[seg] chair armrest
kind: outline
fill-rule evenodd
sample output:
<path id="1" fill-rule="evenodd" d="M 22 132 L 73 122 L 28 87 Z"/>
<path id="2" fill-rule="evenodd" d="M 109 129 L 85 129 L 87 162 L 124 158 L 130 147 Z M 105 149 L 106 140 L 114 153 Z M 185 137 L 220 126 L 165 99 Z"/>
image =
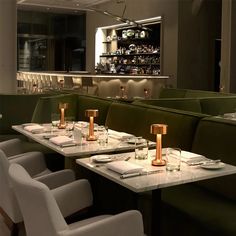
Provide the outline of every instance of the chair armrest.
<path id="1" fill-rule="evenodd" d="M 60 236 L 89 236 L 93 235 L 100 236 L 111 236 L 109 235 L 116 236 L 129 236 L 133 235 L 138 236 L 144 236 L 144 233 L 142 217 L 141 213 L 135 210 L 130 210 L 101 220 L 77 228 L 72 230 L 68 230 L 64 232 L 61 232 Z"/>
<path id="2" fill-rule="evenodd" d="M 85 179 L 81 179 L 68 184 L 62 186 L 55 189 L 51 190 L 55 198 L 63 216 L 66 217 L 68 216 L 92 205 L 93 201 L 93 199 L 91 187 L 89 182 Z"/>
<path id="3" fill-rule="evenodd" d="M 41 176 L 34 178 L 34 179 L 39 181 L 43 183 L 49 187 L 49 189 L 54 189 L 66 184 L 70 183 L 74 181 L 75 181 L 75 175 L 73 171 L 69 169 L 65 169 L 67 170 L 63 170 L 55 172 L 54 172 Z"/>
<path id="4" fill-rule="evenodd" d="M 44 156 L 41 152 L 36 151 L 32 152 L 27 152 L 21 155 L 16 158 L 8 160 L 11 162 L 9 163 L 17 163 L 24 167 L 29 174 L 31 176 L 35 176 L 40 173 L 46 170 L 47 169 L 45 161 Z"/>
<path id="5" fill-rule="evenodd" d="M 20 139 L 16 138 L 12 139 L 0 142 L 0 148 L 5 154 L 8 158 L 12 156 L 17 155 L 21 153 L 23 153 L 23 149 L 22 142 Z"/>

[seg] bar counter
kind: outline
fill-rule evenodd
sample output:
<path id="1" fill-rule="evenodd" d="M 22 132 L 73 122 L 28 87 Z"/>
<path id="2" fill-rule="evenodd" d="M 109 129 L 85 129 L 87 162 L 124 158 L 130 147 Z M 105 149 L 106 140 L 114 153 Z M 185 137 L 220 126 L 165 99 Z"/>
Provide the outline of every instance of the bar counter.
<path id="1" fill-rule="evenodd" d="M 125 97 L 129 98 L 138 97 L 143 97 L 147 96 L 151 98 L 158 97 L 159 91 L 161 87 L 167 87 L 172 84 L 173 80 L 170 76 L 158 75 L 144 75 L 112 74 L 92 74 L 86 71 L 72 71 L 68 72 L 64 71 L 33 72 L 19 71 L 17 76 L 18 80 L 26 82 L 27 81 L 38 83 L 38 82 L 43 83 L 47 82 L 49 87 L 56 86 L 56 82 L 60 88 L 60 86 L 67 89 L 77 87 L 84 89 L 85 93 L 88 94 L 97 95 L 101 97 Z"/>

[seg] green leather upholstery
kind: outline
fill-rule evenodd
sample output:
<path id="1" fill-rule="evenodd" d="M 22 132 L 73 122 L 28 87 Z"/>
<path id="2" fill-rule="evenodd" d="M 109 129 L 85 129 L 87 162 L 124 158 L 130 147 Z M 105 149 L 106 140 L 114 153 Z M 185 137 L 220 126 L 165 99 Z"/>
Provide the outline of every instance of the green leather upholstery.
<path id="1" fill-rule="evenodd" d="M 235 150 L 235 140 L 236 128 L 235 121 L 225 120 L 227 119 L 208 117 L 201 120 L 196 131 L 192 147 L 192 151 L 203 155 L 212 159 L 220 159 L 224 162 L 229 164 L 236 165 Z M 201 183 L 209 189 L 220 194 L 232 199 L 236 200 L 236 189 L 231 187 L 230 188 L 231 184 L 236 182 L 236 175 L 232 175 L 227 177 L 216 179 L 216 181 L 206 182 Z M 224 181 L 227 179 L 229 181 Z"/>
<path id="2" fill-rule="evenodd" d="M 132 103 L 137 104 L 143 103 L 145 104 L 157 106 L 161 107 L 172 108 L 180 110 L 189 111 L 200 113 L 202 112 L 201 109 L 201 107 L 199 99 L 183 98 L 167 98 L 165 99 L 158 99 L 140 100 L 135 101 Z"/>
<path id="3" fill-rule="evenodd" d="M 162 88 L 160 91 L 159 98 L 184 98 L 186 93 L 186 90 L 184 89 L 167 88 Z"/>
<path id="4" fill-rule="evenodd" d="M 203 98 L 199 99 L 201 105 L 202 113 L 203 113 L 215 116 L 218 115 L 222 115 L 226 113 L 236 112 L 236 96 L 227 96 L 225 97 L 207 98 Z"/>
<path id="5" fill-rule="evenodd" d="M 206 115 L 184 111 L 177 110 L 166 108 L 155 107 L 149 106 L 149 109 L 147 110 L 145 122 L 143 124 L 142 129 L 148 130 L 145 137 L 149 139 L 154 140 L 154 135 L 150 134 L 150 128 L 151 124 L 158 123 L 168 124 L 167 134 L 163 136 L 163 147 L 178 147 L 184 150 L 191 150 L 192 142 L 196 128 L 199 121 Z"/>
<path id="6" fill-rule="evenodd" d="M 1 94 L 0 97 L 0 114 L 2 114 L 2 118 L 0 121 L 0 131 L 1 135 L 13 134 L 16 133 L 10 126 L 15 125 L 30 122 L 35 106 L 36 105 L 38 100 L 43 94 L 18 95 L 14 94 Z"/>
<path id="7" fill-rule="evenodd" d="M 77 120 L 77 95 L 73 94 L 62 94 L 60 95 L 53 96 L 47 97 L 41 97 L 38 102 L 35 108 L 32 118 L 32 122 L 41 123 L 50 123 L 51 121 L 51 114 L 54 113 L 60 113 L 59 108 L 59 103 L 68 103 L 68 108 L 65 112 L 65 116 L 70 118 L 70 120 Z"/>
<path id="8" fill-rule="evenodd" d="M 236 205 L 234 201 L 227 201 L 221 196 L 213 192 L 209 191 L 199 186 L 191 184 L 187 184 L 179 186 L 163 189 L 162 194 L 162 203 L 168 206 L 169 211 L 162 211 L 163 217 L 168 220 L 168 224 L 169 234 L 162 234 L 165 235 L 173 235 L 177 232 L 181 232 L 181 235 L 186 236 L 195 236 L 199 235 L 206 236 L 218 236 L 222 235 L 227 236 L 232 236 L 236 235 L 236 231 L 235 222 L 236 218 L 235 214 L 236 210 Z"/>
<path id="9" fill-rule="evenodd" d="M 107 114 L 110 104 L 111 106 L 112 100 L 95 97 L 86 95 L 78 95 L 77 98 L 78 103 L 77 104 L 77 114 L 78 120 L 87 121 L 89 120 L 87 119 L 89 118 L 85 117 L 85 110 L 88 109 L 98 109 L 99 111 L 99 116 L 95 118 L 95 123 L 103 125 L 105 124 Z"/>
<path id="10" fill-rule="evenodd" d="M 113 129 L 119 131 L 127 132 L 133 134 L 137 136 L 145 136 L 145 133 L 149 133 L 149 129 L 144 132 L 142 132 L 143 130 L 143 126 L 145 122 L 146 110 L 146 108 L 144 108 L 130 104 L 115 102 L 113 102 L 110 107 L 107 115 L 106 122 L 106 126 L 107 126 L 111 129 Z"/>
<path id="11" fill-rule="evenodd" d="M 159 98 L 193 98 L 210 97 L 229 96 L 234 96 L 234 94 L 228 93 L 217 92 L 200 90 L 183 89 L 175 88 L 162 88 L 160 91 Z"/>

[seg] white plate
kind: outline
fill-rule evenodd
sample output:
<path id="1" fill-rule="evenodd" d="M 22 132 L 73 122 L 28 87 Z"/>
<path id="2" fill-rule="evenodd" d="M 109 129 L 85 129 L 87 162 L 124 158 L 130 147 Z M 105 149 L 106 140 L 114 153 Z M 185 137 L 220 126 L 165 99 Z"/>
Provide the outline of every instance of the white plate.
<path id="1" fill-rule="evenodd" d="M 95 162 L 105 163 L 110 162 L 114 160 L 111 156 L 107 155 L 95 155 L 97 156 L 92 156 L 91 159 Z"/>
<path id="2" fill-rule="evenodd" d="M 132 144 L 142 144 L 145 143 L 145 139 L 138 139 L 137 142 L 138 143 L 136 143 L 136 139 L 134 138 L 130 138 L 132 139 L 128 139 L 127 142 L 127 143 Z"/>
<path id="3" fill-rule="evenodd" d="M 75 127 L 76 126 L 80 128 L 84 128 L 87 127 L 89 123 L 84 121 L 77 121 L 79 122 L 75 123 Z"/>
<path id="4" fill-rule="evenodd" d="M 201 165 L 202 168 L 211 170 L 220 169 L 224 167 L 226 165 L 224 163 L 220 162 L 219 163 L 211 164 L 205 164 Z"/>

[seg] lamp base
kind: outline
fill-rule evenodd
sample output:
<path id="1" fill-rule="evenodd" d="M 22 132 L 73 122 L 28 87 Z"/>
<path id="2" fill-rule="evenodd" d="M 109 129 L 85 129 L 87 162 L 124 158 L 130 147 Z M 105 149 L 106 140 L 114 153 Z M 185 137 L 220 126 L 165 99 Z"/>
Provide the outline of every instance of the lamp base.
<path id="1" fill-rule="evenodd" d="M 166 161 L 164 160 L 163 160 L 156 159 L 152 160 L 152 165 L 155 166 L 162 166 L 166 165 Z"/>
<path id="2" fill-rule="evenodd" d="M 93 136 L 87 136 L 86 139 L 88 141 L 96 141 L 97 139 L 97 137 Z"/>
<path id="3" fill-rule="evenodd" d="M 66 128 L 66 124 L 59 124 L 58 127 L 60 129 L 65 129 Z"/>

